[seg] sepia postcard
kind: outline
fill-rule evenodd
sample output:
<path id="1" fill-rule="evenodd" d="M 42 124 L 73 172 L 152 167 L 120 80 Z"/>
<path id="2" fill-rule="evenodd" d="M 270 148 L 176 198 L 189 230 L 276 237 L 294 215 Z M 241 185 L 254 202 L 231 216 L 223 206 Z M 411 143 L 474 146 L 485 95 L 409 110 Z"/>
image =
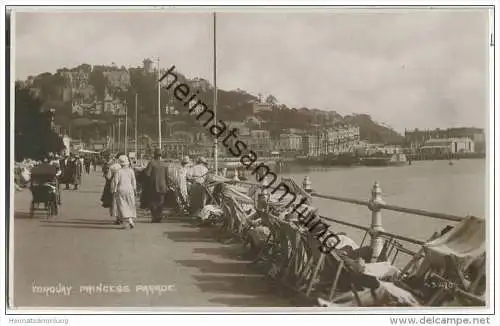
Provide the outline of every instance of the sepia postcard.
<path id="1" fill-rule="evenodd" d="M 393 315 L 389 324 L 490 324 L 489 316 L 466 317 L 465 313 L 488 314 L 494 309 L 493 192 L 493 8 L 488 6 L 452 7 L 193 7 L 12 7 L 7 8 L 7 60 L 10 82 L 7 90 L 11 140 L 10 169 L 10 215 L 6 215 L 8 310 L 14 312 L 34 310 L 71 311 L 207 312 L 350 313 L 357 311 L 385 314 L 437 312 L 435 316 L 418 317 L 413 321 Z M 459 316 L 443 322 L 437 311 Z"/>

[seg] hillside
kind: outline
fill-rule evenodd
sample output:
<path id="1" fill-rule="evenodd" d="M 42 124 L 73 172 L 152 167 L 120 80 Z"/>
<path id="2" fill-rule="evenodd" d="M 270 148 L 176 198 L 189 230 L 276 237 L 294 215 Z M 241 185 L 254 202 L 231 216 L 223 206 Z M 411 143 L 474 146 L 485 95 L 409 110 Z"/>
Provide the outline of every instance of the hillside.
<path id="1" fill-rule="evenodd" d="M 360 138 L 368 141 L 371 143 L 398 144 L 402 144 L 404 137 L 392 129 L 391 129 L 386 126 L 378 124 L 373 121 L 369 115 L 365 114 L 354 114 L 352 115 L 348 115 L 344 117 L 344 122 L 356 125 L 360 127 Z"/>
<path id="2" fill-rule="evenodd" d="M 138 119 L 139 133 L 157 137 L 157 90 L 155 73 L 146 73 L 142 67 L 133 68 L 81 65 L 71 69 L 59 69 L 55 74 L 45 73 L 39 75 L 24 85 L 35 91 L 43 102 L 43 106 L 56 109 L 56 123 L 85 139 L 95 137 L 96 133 L 103 135 L 108 134 L 111 124 L 117 121 L 118 116 L 123 116 L 128 106 L 129 117 L 135 115 L 135 99 L 137 93 L 138 103 Z M 374 143 L 399 143 L 404 138 L 392 129 L 374 122 L 368 114 L 356 114 L 343 116 L 332 110 L 323 110 L 304 108 L 290 108 L 283 104 L 279 105 L 276 98 L 270 94 L 265 101 L 273 106 L 273 111 L 255 113 L 255 116 L 264 122 L 263 127 L 269 129 L 275 137 L 284 130 L 292 128 L 308 130 L 313 130 L 320 126 L 330 127 L 342 124 L 353 124 L 359 126 L 361 139 Z M 243 121 L 247 118 L 253 116 L 253 103 L 259 101 L 261 95 L 253 95 L 239 89 L 237 90 L 218 90 L 218 118 L 227 121 Z M 173 98 L 164 88 L 161 95 L 161 105 L 172 107 L 178 114 L 165 116 L 169 124 L 174 124 L 186 131 L 202 130 L 182 103 Z M 206 103 L 209 107 L 213 107 L 213 87 L 206 81 L 197 78 L 190 79 L 178 72 L 179 81 L 188 83 L 192 89 L 198 91 L 197 98 Z M 95 111 L 98 104 L 113 100 L 122 108 L 112 112 L 108 110 Z M 74 103 L 85 106 L 89 112 L 76 111 Z M 134 126 L 131 118 L 128 126 Z"/>

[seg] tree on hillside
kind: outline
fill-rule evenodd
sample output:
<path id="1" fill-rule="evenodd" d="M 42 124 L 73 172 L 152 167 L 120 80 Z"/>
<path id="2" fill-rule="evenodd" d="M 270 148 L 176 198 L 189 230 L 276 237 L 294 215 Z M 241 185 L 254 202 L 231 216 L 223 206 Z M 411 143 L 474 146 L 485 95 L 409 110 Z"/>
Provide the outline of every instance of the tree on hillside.
<path id="1" fill-rule="evenodd" d="M 94 87 L 94 89 L 98 97 L 98 99 L 103 100 L 105 94 L 105 90 L 108 84 L 108 82 L 104 75 L 102 71 L 98 69 L 94 69 L 90 74 L 89 79 L 89 84 Z"/>
<path id="2" fill-rule="evenodd" d="M 272 105 L 273 107 L 276 106 L 277 106 L 278 102 L 277 98 L 271 94 L 266 98 L 265 103 Z"/>
<path id="3" fill-rule="evenodd" d="M 47 111 L 41 111 L 42 103 L 40 99 L 33 97 L 28 88 L 22 88 L 16 84 L 15 93 L 15 160 L 19 161 L 26 158 L 40 159 L 49 152 L 60 152 L 65 148 L 61 137 L 51 129 L 50 122 L 50 118 Z"/>

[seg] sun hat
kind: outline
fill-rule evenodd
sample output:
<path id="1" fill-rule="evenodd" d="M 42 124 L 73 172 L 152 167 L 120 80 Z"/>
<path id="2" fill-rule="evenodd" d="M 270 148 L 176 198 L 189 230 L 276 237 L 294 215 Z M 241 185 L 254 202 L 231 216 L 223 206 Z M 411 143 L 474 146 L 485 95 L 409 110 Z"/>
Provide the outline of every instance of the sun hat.
<path id="1" fill-rule="evenodd" d="M 181 161 L 182 164 L 187 164 L 191 163 L 191 161 L 189 157 L 190 156 L 184 156 Z"/>
<path id="2" fill-rule="evenodd" d="M 120 165 L 123 166 L 127 166 L 129 165 L 129 161 L 127 156 L 125 155 L 121 155 L 118 159 Z"/>

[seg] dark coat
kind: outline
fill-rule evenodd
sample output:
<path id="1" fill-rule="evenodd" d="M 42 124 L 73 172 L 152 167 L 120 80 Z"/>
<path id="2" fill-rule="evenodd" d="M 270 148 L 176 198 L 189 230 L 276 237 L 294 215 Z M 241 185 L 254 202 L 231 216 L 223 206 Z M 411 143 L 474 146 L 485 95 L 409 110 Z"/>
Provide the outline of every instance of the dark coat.
<path id="1" fill-rule="evenodd" d="M 64 158 L 60 160 L 61 178 L 60 178 L 62 183 L 71 183 L 71 176 L 72 178 L 70 171 L 68 171 L 68 166 L 71 165 L 71 158 L 68 158 L 66 163 L 65 161 L 67 160 Z"/>
<path id="2" fill-rule="evenodd" d="M 150 194 L 155 193 L 163 194 L 167 193 L 167 181 L 168 175 L 166 167 L 162 161 L 156 160 L 151 160 L 144 171 L 144 176 L 147 180 L 146 185 L 147 183 L 148 189 Z"/>

